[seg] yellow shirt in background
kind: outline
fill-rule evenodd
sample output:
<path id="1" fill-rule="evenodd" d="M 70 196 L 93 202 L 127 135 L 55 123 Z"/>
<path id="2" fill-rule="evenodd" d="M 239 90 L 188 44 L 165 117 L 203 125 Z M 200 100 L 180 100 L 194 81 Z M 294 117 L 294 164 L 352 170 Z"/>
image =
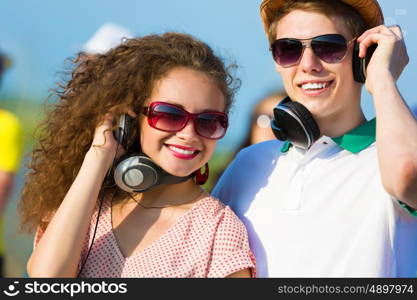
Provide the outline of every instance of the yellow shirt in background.
<path id="1" fill-rule="evenodd" d="M 19 167 L 23 143 L 22 134 L 22 128 L 20 123 L 18 119 L 11 113 L 7 111 L 0 109 L 0 171 L 13 173 L 17 172 Z M 0 215 L 0 255 L 2 255 L 4 251 L 3 238 L 3 219 Z"/>
<path id="2" fill-rule="evenodd" d="M 11 113 L 7 111 L 0 109 L 0 171 L 13 172 L 17 172 L 20 162 L 21 155 L 22 149 L 22 129 L 19 120 Z"/>

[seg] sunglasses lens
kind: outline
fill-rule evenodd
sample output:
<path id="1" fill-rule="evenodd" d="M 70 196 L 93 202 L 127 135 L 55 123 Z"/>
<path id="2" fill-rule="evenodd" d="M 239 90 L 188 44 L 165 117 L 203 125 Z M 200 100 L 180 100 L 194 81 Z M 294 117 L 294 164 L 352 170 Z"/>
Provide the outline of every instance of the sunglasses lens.
<path id="1" fill-rule="evenodd" d="M 149 124 L 153 127 L 160 130 L 169 131 L 173 132 L 174 131 L 178 131 L 182 129 L 187 121 L 187 116 L 185 112 L 173 106 L 166 105 L 160 104 L 156 104 L 158 105 L 152 106 L 148 116 Z"/>
<path id="2" fill-rule="evenodd" d="M 341 34 L 328 34 L 316 37 L 311 40 L 311 46 L 315 54 L 322 60 L 328 63 L 336 63 L 341 61 L 345 57 L 347 50 L 347 41 Z M 280 65 L 284 67 L 289 67 L 297 64 L 299 61 L 303 52 L 303 45 L 300 40 L 287 38 L 283 38 L 275 41 L 272 45 L 272 52 L 274 60 Z"/>
<path id="3" fill-rule="evenodd" d="M 228 121 L 227 116 L 219 113 L 203 113 L 198 115 L 198 116 L 195 120 L 195 129 L 199 135 L 211 139 L 218 139 L 224 136 L 226 132 L 228 125 Z"/>
<path id="4" fill-rule="evenodd" d="M 280 39 L 275 41 L 272 46 L 272 52 L 274 60 L 281 66 L 286 67 L 296 64 L 299 60 L 302 54 L 303 47 L 300 41 L 292 39 Z"/>
<path id="5" fill-rule="evenodd" d="M 182 130 L 186 125 L 190 118 L 194 120 L 194 127 L 197 134 L 205 138 L 212 139 L 219 139 L 225 135 L 228 125 L 228 119 L 227 114 L 219 112 L 206 112 L 195 114 L 191 114 L 179 107 L 169 104 L 161 102 L 155 102 L 151 104 L 149 109 L 146 113 L 148 120 L 148 124 L 152 127 L 159 130 L 170 132 L 177 132 Z"/>
<path id="6" fill-rule="evenodd" d="M 347 50 L 347 43 L 344 37 L 340 35 L 324 35 L 316 38 L 310 43 L 314 52 L 319 58 L 328 63 L 336 63 L 340 61 L 345 57 Z"/>

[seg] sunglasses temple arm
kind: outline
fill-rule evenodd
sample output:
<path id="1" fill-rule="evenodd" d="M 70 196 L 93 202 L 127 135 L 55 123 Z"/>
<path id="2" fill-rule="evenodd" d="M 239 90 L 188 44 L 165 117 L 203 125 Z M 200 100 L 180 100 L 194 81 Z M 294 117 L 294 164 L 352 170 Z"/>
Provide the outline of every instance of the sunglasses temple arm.
<path id="1" fill-rule="evenodd" d="M 149 111 L 149 107 L 143 107 L 142 110 L 142 114 L 146 116 L 148 116 Z"/>

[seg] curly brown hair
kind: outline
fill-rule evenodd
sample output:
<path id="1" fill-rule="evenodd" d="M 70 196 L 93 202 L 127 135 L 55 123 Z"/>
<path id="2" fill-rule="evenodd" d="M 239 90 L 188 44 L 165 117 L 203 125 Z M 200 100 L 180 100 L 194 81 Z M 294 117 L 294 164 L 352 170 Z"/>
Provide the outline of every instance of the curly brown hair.
<path id="1" fill-rule="evenodd" d="M 45 227 L 49 216 L 58 208 L 79 171 L 85 155 L 91 144 L 96 126 L 110 110 L 117 119 L 130 106 L 137 114 L 141 109 L 145 101 L 151 94 L 155 82 L 163 77 L 170 70 L 177 67 L 187 67 L 202 72 L 214 80 L 226 98 L 225 112 L 229 111 L 235 92 L 241 83 L 231 75 L 230 68 L 236 67 L 233 63 L 227 68 L 219 57 L 215 55 L 210 47 L 196 38 L 186 34 L 170 32 L 161 35 L 149 35 L 141 38 L 127 39 L 120 45 L 104 54 L 95 55 L 86 59 L 81 52 L 72 62 L 73 67 L 69 74 L 69 80 L 60 85 L 52 94 L 57 100 L 46 113 L 46 118 L 39 126 L 41 133 L 38 141 L 34 148 L 19 207 L 21 219 L 21 229 L 33 230 L 39 225 Z M 108 191 L 116 192 L 117 188 L 113 186 Z"/>

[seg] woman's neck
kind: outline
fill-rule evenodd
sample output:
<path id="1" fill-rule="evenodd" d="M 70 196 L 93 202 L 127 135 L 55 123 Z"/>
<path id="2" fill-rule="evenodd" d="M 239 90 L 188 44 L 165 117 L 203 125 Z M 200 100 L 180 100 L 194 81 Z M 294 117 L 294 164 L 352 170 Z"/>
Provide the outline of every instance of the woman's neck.
<path id="1" fill-rule="evenodd" d="M 131 194 L 135 201 L 143 207 L 156 207 L 160 208 L 172 206 L 186 206 L 190 205 L 199 199 L 201 195 L 205 192 L 204 189 L 197 184 L 191 179 L 184 182 L 176 184 L 163 184 L 155 187 L 145 192 L 141 193 Z"/>

